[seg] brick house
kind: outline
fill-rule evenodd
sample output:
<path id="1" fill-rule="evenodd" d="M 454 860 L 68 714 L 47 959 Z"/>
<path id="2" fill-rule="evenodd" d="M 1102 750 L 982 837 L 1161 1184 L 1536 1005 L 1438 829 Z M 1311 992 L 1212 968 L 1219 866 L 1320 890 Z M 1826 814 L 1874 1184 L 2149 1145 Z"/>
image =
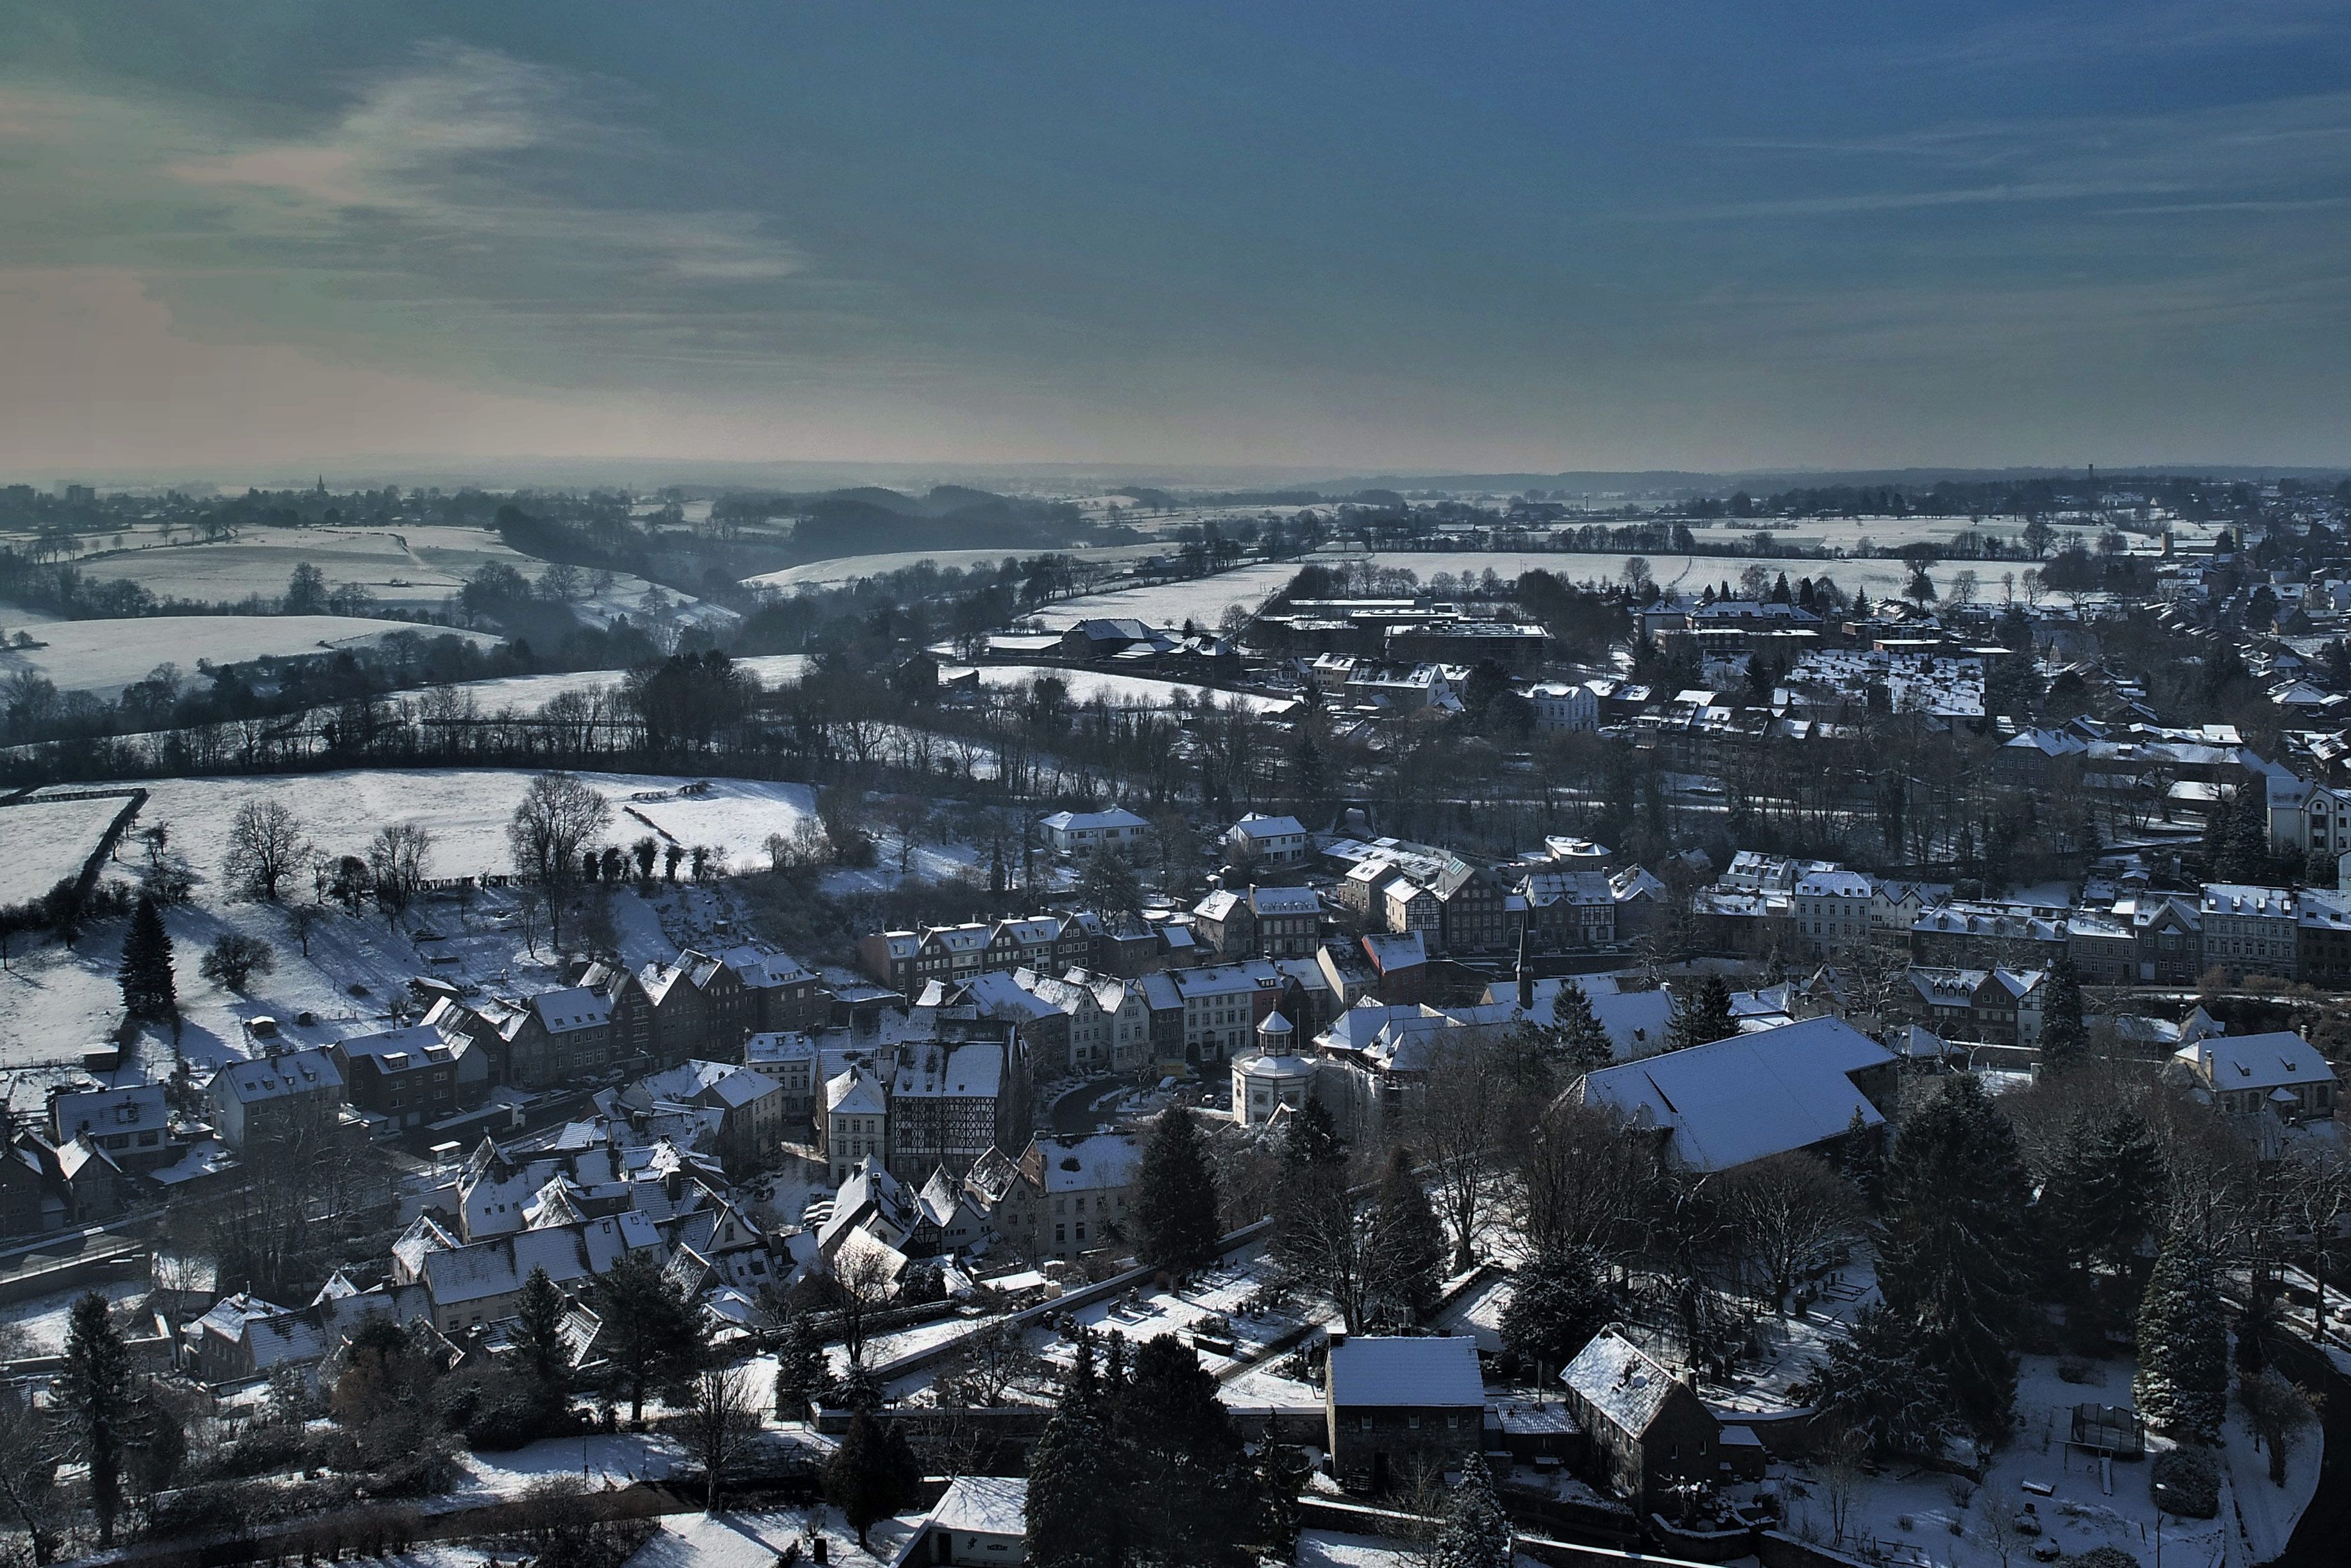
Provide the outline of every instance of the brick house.
<path id="1" fill-rule="evenodd" d="M 1422 1464 L 1441 1468 L 1481 1446 L 1485 1399 L 1474 1339 L 1467 1336 L 1346 1337 L 1330 1350 L 1324 1383 L 1328 1446 L 1334 1471 L 1343 1481 L 1356 1477 L 1374 1493 L 1384 1493 Z"/>
<path id="2" fill-rule="evenodd" d="M 1595 1336 L 1561 1375 L 1569 1408 L 1587 1435 L 1589 1478 L 1630 1501 L 1644 1514 L 1661 1506 L 1669 1489 L 1679 1483 L 1719 1481 L 1724 1463 L 1719 1423 L 1697 1395 L 1661 1364 L 1612 1327 Z"/>

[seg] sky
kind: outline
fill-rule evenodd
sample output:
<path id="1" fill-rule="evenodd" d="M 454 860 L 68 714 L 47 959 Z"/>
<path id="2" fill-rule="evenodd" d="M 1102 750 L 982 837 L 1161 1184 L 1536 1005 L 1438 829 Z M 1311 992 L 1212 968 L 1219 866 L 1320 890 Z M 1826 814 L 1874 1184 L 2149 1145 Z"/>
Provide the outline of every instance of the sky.
<path id="1" fill-rule="evenodd" d="M 2351 465 L 2351 8 L 2335 0 L 1731 5 L 1655 0 L 1095 4 L 639 1 L 0 0 L 0 477 L 44 479 L 516 457 L 1255 466 L 1363 472 L 2151 464 Z"/>

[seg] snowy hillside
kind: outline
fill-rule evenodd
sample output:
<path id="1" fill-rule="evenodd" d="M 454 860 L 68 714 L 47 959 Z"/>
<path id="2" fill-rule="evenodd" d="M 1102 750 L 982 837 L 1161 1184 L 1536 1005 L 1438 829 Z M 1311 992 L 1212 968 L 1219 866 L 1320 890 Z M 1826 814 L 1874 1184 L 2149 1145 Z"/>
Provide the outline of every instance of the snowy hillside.
<path id="1" fill-rule="evenodd" d="M 193 677 L 199 662 L 240 663 L 268 655 L 298 655 L 368 645 L 392 632 L 460 636 L 487 648 L 499 643 L 494 635 L 379 619 L 334 616 L 214 616 L 205 615 L 56 622 L 39 627 L 35 635 L 44 646 L 0 649 L 0 680 L 25 672 L 45 676 L 62 690 L 83 689 L 110 697 L 168 661 Z"/>

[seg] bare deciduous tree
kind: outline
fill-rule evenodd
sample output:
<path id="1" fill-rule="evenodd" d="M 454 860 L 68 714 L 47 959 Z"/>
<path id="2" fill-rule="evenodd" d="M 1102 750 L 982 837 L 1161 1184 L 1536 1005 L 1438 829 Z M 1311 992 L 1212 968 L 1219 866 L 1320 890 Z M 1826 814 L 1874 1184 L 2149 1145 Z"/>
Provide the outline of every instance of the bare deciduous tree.
<path id="1" fill-rule="evenodd" d="M 1476 1264 L 1478 1243 L 1488 1223 L 1494 1173 L 1494 1142 L 1507 1092 L 1491 1050 L 1482 1040 L 1442 1042 L 1432 1051 L 1426 1084 L 1409 1134 L 1431 1166 L 1437 1210 L 1447 1224 L 1454 1243 L 1453 1272 L 1465 1272 Z"/>
<path id="2" fill-rule="evenodd" d="M 757 1441 L 764 1414 L 749 1372 L 742 1366 L 703 1368 L 694 1382 L 692 1401 L 684 1421 L 686 1446 L 705 1469 L 706 1512 L 717 1512 L 723 1479 Z"/>
<path id="3" fill-rule="evenodd" d="M 517 869 L 546 890 L 549 906 L 549 926 L 555 946 L 561 946 L 561 897 L 579 873 L 581 850 L 604 830 L 611 819 L 611 807 L 603 795 L 578 778 L 568 773 L 551 772 L 535 777 L 517 808 L 506 831 Z"/>
<path id="4" fill-rule="evenodd" d="M 307 861 L 310 849 L 301 821 L 289 807 L 276 800 L 250 800 L 237 810 L 230 824 L 223 862 L 224 880 L 246 896 L 274 902 L 278 898 L 282 883 Z"/>
<path id="5" fill-rule="evenodd" d="M 1862 1217 L 1858 1197 L 1850 1183 L 1813 1155 L 1793 1152 L 1770 1155 L 1726 1174 L 1716 1196 L 1730 1222 L 1738 1249 L 1765 1290 L 1775 1312 L 1783 1313 L 1799 1273 L 1839 1245 L 1858 1236 Z"/>
<path id="6" fill-rule="evenodd" d="M 862 1369 L 872 1317 L 887 1303 L 894 1289 L 893 1261 L 879 1246 L 858 1246 L 853 1236 L 841 1249 L 833 1262 L 828 1304 L 835 1314 L 852 1370 Z"/>
<path id="7" fill-rule="evenodd" d="M 428 829 L 418 823 L 396 823 L 381 828 L 370 843 L 367 858 L 380 900 L 394 908 L 404 907 L 413 897 L 424 880 L 434 839 Z"/>

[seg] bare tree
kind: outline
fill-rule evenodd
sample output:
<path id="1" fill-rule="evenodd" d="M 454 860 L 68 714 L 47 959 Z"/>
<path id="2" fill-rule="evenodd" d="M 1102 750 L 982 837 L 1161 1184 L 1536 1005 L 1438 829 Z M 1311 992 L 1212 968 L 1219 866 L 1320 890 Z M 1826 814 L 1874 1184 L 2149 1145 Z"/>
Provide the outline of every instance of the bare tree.
<path id="1" fill-rule="evenodd" d="M 1770 1155 L 1726 1174 L 1717 1192 L 1741 1252 L 1767 1289 L 1774 1312 L 1783 1313 L 1798 1275 L 1839 1244 L 1855 1239 L 1860 1232 L 1862 1216 L 1858 1196 L 1848 1182 L 1816 1156 L 1798 1151 Z"/>
<path id="2" fill-rule="evenodd" d="M 2305 1245 L 2317 1298 L 2313 1316 L 2312 1343 L 2324 1343 L 2329 1256 L 2345 1213 L 2351 1210 L 2351 1155 L 2338 1141 L 2298 1140 L 2288 1148 L 2281 1168 L 2283 1202 L 2287 1216 Z"/>
<path id="3" fill-rule="evenodd" d="M 1042 1361 L 1029 1349 L 1025 1333 L 1008 1321 L 998 1321 L 968 1337 L 948 1364 L 939 1385 L 942 1396 L 953 1402 L 983 1408 L 999 1406 L 1009 1390 L 1035 1379 L 1042 1370 Z"/>
<path id="4" fill-rule="evenodd" d="M 1436 1182 L 1436 1202 L 1454 1240 L 1453 1272 L 1463 1273 L 1476 1264 L 1478 1243 L 1487 1225 L 1494 1173 L 1494 1142 L 1507 1092 L 1492 1051 L 1482 1040 L 1441 1042 L 1432 1052 L 1426 1088 L 1411 1126 L 1413 1138 L 1430 1165 Z"/>
<path id="5" fill-rule="evenodd" d="M 248 801 L 235 811 L 229 827 L 222 870 L 224 878 L 233 888 L 247 896 L 273 902 L 278 899 L 282 882 L 306 862 L 310 851 L 301 821 L 290 808 L 275 799 Z"/>
<path id="6" fill-rule="evenodd" d="M 428 829 L 418 823 L 396 823 L 381 827 L 371 842 L 366 855 L 380 900 L 394 908 L 404 907 L 413 897 L 424 880 L 434 839 Z"/>
<path id="7" fill-rule="evenodd" d="M 579 873 L 580 852 L 611 822 L 611 807 L 602 794 L 572 774 L 551 772 L 535 777 L 517 808 L 506 831 L 517 869 L 546 890 L 553 946 L 561 948 L 561 896 Z"/>
<path id="8" fill-rule="evenodd" d="M 833 1260 L 829 1303 L 836 1318 L 852 1370 L 862 1370 L 872 1317 L 886 1305 L 894 1289 L 894 1269 L 889 1254 L 878 1246 L 856 1246 L 853 1236 Z"/>
<path id="9" fill-rule="evenodd" d="M 1828 1510 L 1834 1545 L 1843 1545 L 1862 1479 L 1862 1448 L 1851 1434 L 1839 1433 L 1823 1447 L 1820 1459 L 1820 1475 L 1823 1496 Z"/>
<path id="10" fill-rule="evenodd" d="M 1612 1257 L 1623 1253 L 1621 1234 L 1628 1218 L 1645 1205 L 1657 1180 L 1656 1162 L 1650 1147 L 1628 1134 L 1614 1113 L 1563 1100 L 1547 1110 L 1519 1152 L 1517 1166 L 1520 1228 L 1530 1251 L 1536 1254 L 1586 1246 Z"/>
<path id="11" fill-rule="evenodd" d="M 762 1427 L 763 1410 L 748 1370 L 740 1365 L 729 1367 L 706 1367 L 697 1375 L 684 1423 L 686 1446 L 704 1468 L 705 1482 L 705 1511 L 716 1513 L 724 1477 L 755 1444 Z"/>
<path id="12" fill-rule="evenodd" d="M 55 1472 L 61 1458 L 56 1434 L 42 1411 L 35 1408 L 30 1398 L 13 1389 L 0 1393 L 0 1508 L 5 1525 L 26 1535 L 31 1562 L 38 1566 L 54 1561 L 59 1542 L 60 1500 L 55 1484 Z"/>

